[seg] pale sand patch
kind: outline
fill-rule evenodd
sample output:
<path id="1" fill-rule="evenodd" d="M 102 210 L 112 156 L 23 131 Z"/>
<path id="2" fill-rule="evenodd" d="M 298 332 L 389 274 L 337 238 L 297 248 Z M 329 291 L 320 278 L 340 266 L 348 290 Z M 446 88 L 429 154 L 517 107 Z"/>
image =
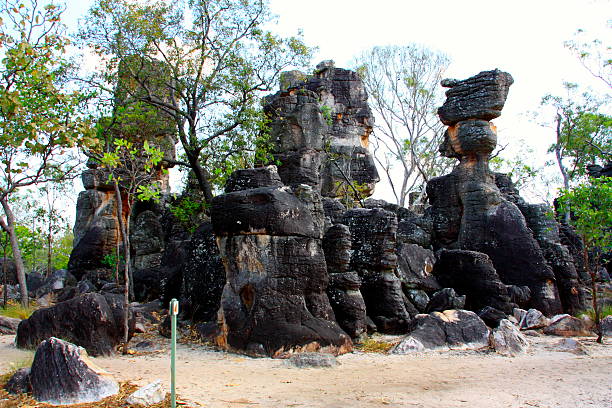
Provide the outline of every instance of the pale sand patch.
<path id="1" fill-rule="evenodd" d="M 197 406 L 212 407 L 320 407 L 331 408 L 362 407 L 485 408 L 504 407 L 521 408 L 594 407 L 609 408 L 612 404 L 612 348 L 609 341 L 604 345 L 596 345 L 592 339 L 580 339 L 587 344 L 590 355 L 582 356 L 552 350 L 552 344 L 559 341 L 558 337 L 528 338 L 533 346 L 529 354 L 514 359 L 481 352 L 462 352 L 430 353 L 406 356 L 354 353 L 339 357 L 340 364 L 337 368 L 315 369 L 299 369 L 286 366 L 285 360 L 256 359 L 234 354 L 213 351 L 207 347 L 179 345 L 177 374 L 178 392 L 182 398 Z M 111 373 L 120 381 L 130 380 L 143 385 L 160 378 L 169 387 L 169 352 L 165 350 L 159 353 L 138 356 L 95 358 L 96 364 Z M 28 355 L 14 348 L 11 336 L 0 336 L 0 370 L 5 370 L 9 362 Z"/>

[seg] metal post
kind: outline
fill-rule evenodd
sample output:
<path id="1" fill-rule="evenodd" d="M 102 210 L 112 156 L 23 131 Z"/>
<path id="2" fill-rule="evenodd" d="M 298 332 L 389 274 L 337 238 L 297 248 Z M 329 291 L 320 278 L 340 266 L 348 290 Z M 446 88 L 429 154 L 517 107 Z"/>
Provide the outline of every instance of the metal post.
<path id="1" fill-rule="evenodd" d="M 176 365 L 175 361 L 176 357 L 176 321 L 179 309 L 179 303 L 176 299 L 172 299 L 170 303 L 170 307 L 171 327 L 171 408 L 176 408 Z"/>

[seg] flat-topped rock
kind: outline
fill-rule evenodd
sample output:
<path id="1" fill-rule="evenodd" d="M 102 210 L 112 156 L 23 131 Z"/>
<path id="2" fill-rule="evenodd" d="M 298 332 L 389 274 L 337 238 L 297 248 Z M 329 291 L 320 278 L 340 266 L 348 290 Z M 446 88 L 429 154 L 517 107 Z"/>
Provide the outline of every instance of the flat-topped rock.
<path id="1" fill-rule="evenodd" d="M 458 122 L 470 119 L 479 119 L 487 121 L 499 117 L 505 103 L 510 85 L 514 82 L 512 75 L 496 69 L 489 71 L 484 71 L 474 76 L 464 80 L 442 80 L 442 86 L 451 88 L 446 93 L 447 99 L 443 106 L 438 109 L 438 113 L 441 120 L 445 125 L 452 125 Z"/>

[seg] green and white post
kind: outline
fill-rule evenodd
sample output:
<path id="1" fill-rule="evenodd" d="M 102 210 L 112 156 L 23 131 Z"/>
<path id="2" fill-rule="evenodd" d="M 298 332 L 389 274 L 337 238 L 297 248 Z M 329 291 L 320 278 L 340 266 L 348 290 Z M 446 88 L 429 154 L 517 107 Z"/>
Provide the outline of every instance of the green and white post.
<path id="1" fill-rule="evenodd" d="M 175 299 L 171 299 L 170 304 L 169 310 L 171 321 L 171 408 L 176 408 L 176 342 L 177 335 L 176 331 L 177 327 L 177 317 L 179 310 L 179 302 Z"/>

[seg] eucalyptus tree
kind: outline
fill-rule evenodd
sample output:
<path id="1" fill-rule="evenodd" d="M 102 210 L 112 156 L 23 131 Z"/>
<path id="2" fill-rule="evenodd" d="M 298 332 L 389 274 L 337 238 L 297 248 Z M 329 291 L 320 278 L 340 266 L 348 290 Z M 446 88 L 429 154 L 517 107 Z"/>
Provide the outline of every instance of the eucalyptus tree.
<path id="1" fill-rule="evenodd" d="M 174 121 L 184 155 L 177 160 L 164 158 L 169 162 L 187 167 L 193 171 L 207 203 L 212 200 L 216 186 L 237 166 L 252 164 L 265 141 L 265 119 L 261 107 L 260 96 L 276 85 L 280 72 L 294 66 L 302 66 L 309 62 L 311 51 L 299 37 L 282 38 L 274 35 L 264 27 L 272 21 L 266 0 L 189 0 L 178 3 L 166 1 L 143 3 L 124 0 L 97 0 L 90 10 L 79 33 L 83 47 L 95 53 L 99 59 L 96 69 L 86 80 L 110 100 L 118 93 L 127 101 L 149 105 L 163 112 Z M 148 67 L 155 66 L 164 65 L 158 75 L 151 75 Z"/>
<path id="2" fill-rule="evenodd" d="M 442 141 L 444 132 L 443 127 L 437 116 L 437 108 L 442 102 L 442 93 L 440 83 L 450 62 L 446 55 L 414 44 L 404 46 L 373 47 L 356 58 L 355 63 L 357 71 L 363 80 L 369 95 L 370 104 L 375 112 L 377 121 L 373 139 L 376 159 L 386 175 L 398 205 L 405 206 L 410 192 L 418 192 L 423 194 L 425 185 L 430 178 L 444 173 L 451 165 L 452 161 L 438 154 L 438 148 Z M 398 165 L 402 176 L 396 177 L 394 171 Z"/>
<path id="3" fill-rule="evenodd" d="M 66 79 L 70 67 L 66 58 L 66 47 L 69 43 L 61 23 L 62 8 L 53 4 L 43 5 L 36 0 L 5 0 L 0 3 L 0 54 L 2 58 L 0 65 L 0 201 L 4 214 L 0 219 L 0 226 L 8 235 L 16 265 L 22 305 L 27 306 L 28 298 L 24 267 L 16 231 L 16 221 L 10 198 L 13 194 L 26 187 L 69 177 L 78 168 L 70 148 L 93 143 L 88 120 L 80 115 L 86 96 L 79 92 L 68 90 Z"/>

